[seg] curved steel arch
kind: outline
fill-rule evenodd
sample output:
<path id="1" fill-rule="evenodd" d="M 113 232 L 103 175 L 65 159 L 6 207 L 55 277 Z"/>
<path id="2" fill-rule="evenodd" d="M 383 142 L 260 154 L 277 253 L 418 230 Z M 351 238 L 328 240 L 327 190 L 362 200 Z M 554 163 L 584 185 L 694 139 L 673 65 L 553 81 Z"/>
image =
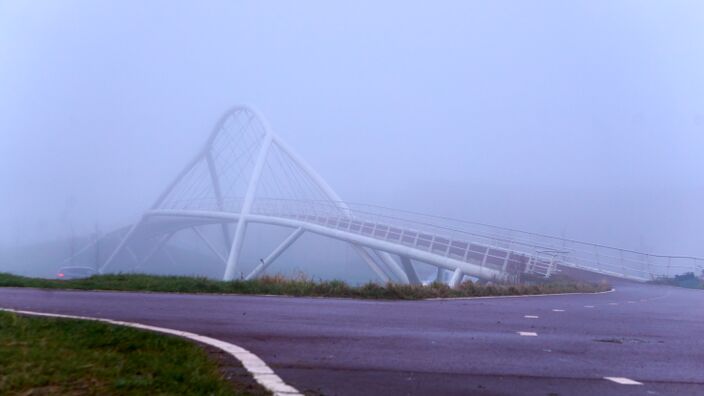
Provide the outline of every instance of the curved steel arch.
<path id="1" fill-rule="evenodd" d="M 197 162 L 203 159 L 211 149 L 214 141 L 222 131 L 224 125 L 228 118 L 237 113 L 242 112 L 247 112 L 251 114 L 262 123 L 265 132 L 270 138 L 272 142 L 280 147 L 290 155 L 297 165 L 304 169 L 316 182 L 332 201 L 339 202 L 342 208 L 346 208 L 346 205 L 340 197 L 310 165 L 293 151 L 278 135 L 274 133 L 266 120 L 257 109 L 252 106 L 244 105 L 236 105 L 223 113 L 214 126 L 204 146 L 199 152 L 166 188 L 151 207 L 155 210 L 164 200 L 174 187 Z"/>
<path id="2" fill-rule="evenodd" d="M 275 147 L 284 152 L 290 159 L 293 165 L 299 168 L 322 192 L 327 199 L 337 207 L 342 215 L 348 215 L 348 207 L 337 194 L 313 168 L 294 151 L 277 135 L 273 132 L 265 118 L 253 106 L 239 105 L 231 108 L 220 117 L 214 126 L 204 146 L 167 187 L 160 195 L 142 219 L 133 225 L 100 269 L 101 274 L 114 262 L 118 255 L 127 249 L 130 242 L 144 226 L 145 218 L 158 211 L 167 198 L 197 164 L 203 162 L 207 163 L 216 200 L 221 220 L 234 220 L 235 228 L 227 258 L 223 280 L 230 280 L 234 278 L 248 222 L 254 222 L 250 212 L 259 186 L 261 175 L 271 149 Z M 222 195 L 219 176 L 213 164 L 212 151 L 217 140 L 225 131 L 224 127 L 229 120 L 242 112 L 261 125 L 262 129 L 261 143 L 257 150 L 256 158 L 251 171 L 241 207 L 236 216 L 224 208 L 223 201 L 227 198 Z M 407 281 L 407 275 L 397 268 L 391 270 L 398 274 L 402 281 Z M 368 264 L 385 281 L 389 280 L 380 275 L 376 266 L 363 256 Z M 227 222 L 220 222 L 223 227 L 223 233 L 228 239 Z M 283 242 L 289 245 L 301 234 L 294 231 L 295 237 Z M 387 259 L 386 265 L 396 267 L 399 265 Z M 285 226 L 286 222 L 270 222 L 269 224 Z M 194 223 L 207 223 L 204 218 Z"/>

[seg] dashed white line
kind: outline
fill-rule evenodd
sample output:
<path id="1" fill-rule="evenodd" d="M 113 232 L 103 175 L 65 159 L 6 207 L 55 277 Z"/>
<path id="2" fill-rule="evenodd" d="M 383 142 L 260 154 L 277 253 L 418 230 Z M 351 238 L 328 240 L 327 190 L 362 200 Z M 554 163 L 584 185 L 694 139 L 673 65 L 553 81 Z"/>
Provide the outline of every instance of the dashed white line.
<path id="1" fill-rule="evenodd" d="M 563 312 L 566 310 L 562 309 L 552 309 L 553 312 Z"/>
<path id="2" fill-rule="evenodd" d="M 243 366 L 254 378 L 258 383 L 275 395 L 288 396 L 301 396 L 300 392 L 283 381 L 266 363 L 257 356 L 242 347 L 213 338 L 183 331 L 131 322 L 117 321 L 108 319 L 80 316 L 56 314 L 28 311 L 17 310 L 0 307 L 0 311 L 5 311 L 28 315 L 72 319 L 86 320 L 102 322 L 111 324 L 130 327 L 178 336 L 213 346 L 222 350 L 233 356 L 241 362 Z"/>
<path id="3" fill-rule="evenodd" d="M 592 305 L 586 305 L 583 307 L 588 308 L 594 308 L 594 306 Z"/>
<path id="4" fill-rule="evenodd" d="M 633 304 L 637 302 L 634 301 L 629 301 L 626 303 Z"/>
<path id="5" fill-rule="evenodd" d="M 643 385 L 642 383 L 625 377 L 604 377 L 604 379 L 623 385 Z"/>
<path id="6" fill-rule="evenodd" d="M 521 336 L 537 336 L 537 333 L 535 332 L 528 332 L 518 331 L 520 332 L 516 332 Z"/>
<path id="7" fill-rule="evenodd" d="M 536 315 L 524 315 L 524 318 L 532 319 L 536 319 L 540 317 Z"/>
<path id="8" fill-rule="evenodd" d="M 618 303 L 610 302 L 612 303 L 608 303 L 608 305 L 612 305 L 613 306 L 618 305 Z"/>

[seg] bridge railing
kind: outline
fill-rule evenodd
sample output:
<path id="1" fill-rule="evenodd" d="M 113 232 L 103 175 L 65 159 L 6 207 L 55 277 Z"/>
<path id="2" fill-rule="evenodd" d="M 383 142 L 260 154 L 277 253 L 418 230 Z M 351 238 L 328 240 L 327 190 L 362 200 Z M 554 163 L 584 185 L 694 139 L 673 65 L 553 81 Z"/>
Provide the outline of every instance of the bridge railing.
<path id="1" fill-rule="evenodd" d="M 327 201 L 257 198 L 252 208 L 253 213 L 265 215 L 292 218 L 406 245 L 438 254 L 500 269 L 506 269 L 524 262 L 526 257 L 530 260 L 529 265 L 554 261 L 562 265 L 642 280 L 647 280 L 690 272 L 700 274 L 704 269 L 704 259 L 693 257 L 658 255 L 518 230 L 475 222 L 470 222 L 371 205 Z M 218 204 L 213 198 L 172 203 L 174 209 L 220 210 L 238 213 L 243 199 L 227 199 Z M 340 221 L 346 219 L 350 222 Z"/>
<path id="2" fill-rule="evenodd" d="M 549 276 L 551 261 L 478 242 L 483 236 L 477 235 L 470 239 L 449 236 L 448 230 L 440 230 L 431 226 L 373 213 L 355 210 L 339 204 L 328 202 L 280 200 L 258 200 L 253 207 L 253 212 L 261 215 L 290 218 L 326 227 L 427 251 L 439 256 L 446 257 L 493 269 L 511 276 L 527 271 Z"/>
<path id="3" fill-rule="evenodd" d="M 341 203 L 326 201 L 316 201 L 273 199 L 260 199 L 255 202 L 253 210 L 258 213 L 275 216 L 294 217 L 307 221 L 330 226 L 331 219 L 347 217 L 350 221 L 347 231 L 368 234 L 374 237 L 410 245 L 410 238 L 414 238 L 412 246 L 455 258 L 475 255 L 476 261 L 481 259 L 483 264 L 506 267 L 507 262 L 523 260 L 508 254 L 522 255 L 537 261 L 556 261 L 563 265 L 608 274 L 646 280 L 688 272 L 701 273 L 704 268 L 704 258 L 658 255 L 518 230 L 473 222 L 468 222 L 364 204 L 344 204 L 345 209 L 341 211 Z M 487 248 L 481 253 L 482 247 Z"/>

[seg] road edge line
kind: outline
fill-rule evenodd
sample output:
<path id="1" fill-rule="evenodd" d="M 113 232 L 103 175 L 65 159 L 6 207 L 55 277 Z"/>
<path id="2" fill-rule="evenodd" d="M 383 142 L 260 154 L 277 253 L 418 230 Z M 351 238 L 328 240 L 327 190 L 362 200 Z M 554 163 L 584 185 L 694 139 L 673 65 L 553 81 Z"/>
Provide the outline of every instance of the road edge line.
<path id="1" fill-rule="evenodd" d="M 20 310 L 0 307 L 0 311 L 8 312 L 25 315 L 94 321 L 115 325 L 130 327 L 165 334 L 173 335 L 212 346 L 224 351 L 236 358 L 253 378 L 263 387 L 275 395 L 288 396 L 302 396 L 302 394 L 295 388 L 287 384 L 260 358 L 248 350 L 237 345 L 209 337 L 184 331 L 148 325 L 133 322 L 119 321 L 110 319 L 72 315 L 59 314 Z"/>

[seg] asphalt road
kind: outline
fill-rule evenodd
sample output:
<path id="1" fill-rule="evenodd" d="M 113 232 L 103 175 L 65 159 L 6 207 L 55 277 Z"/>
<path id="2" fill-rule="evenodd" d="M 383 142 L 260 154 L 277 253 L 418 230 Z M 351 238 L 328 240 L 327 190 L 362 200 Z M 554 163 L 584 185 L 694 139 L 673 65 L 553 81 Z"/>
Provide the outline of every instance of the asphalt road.
<path id="1" fill-rule="evenodd" d="M 261 357 L 287 382 L 302 391 L 330 395 L 497 395 L 501 394 L 522 395 L 704 395 L 704 291 L 617 282 L 615 292 L 602 294 L 436 301 L 395 302 L 336 299 L 105 292 L 52 291 L 10 288 L 0 289 L 0 307 L 110 318 L 184 330 L 217 338 L 243 346 Z M 643 385 L 623 385 L 603 378 L 622 377 L 637 381 Z M 537 335 L 522 335 L 518 332 L 531 332 Z"/>

